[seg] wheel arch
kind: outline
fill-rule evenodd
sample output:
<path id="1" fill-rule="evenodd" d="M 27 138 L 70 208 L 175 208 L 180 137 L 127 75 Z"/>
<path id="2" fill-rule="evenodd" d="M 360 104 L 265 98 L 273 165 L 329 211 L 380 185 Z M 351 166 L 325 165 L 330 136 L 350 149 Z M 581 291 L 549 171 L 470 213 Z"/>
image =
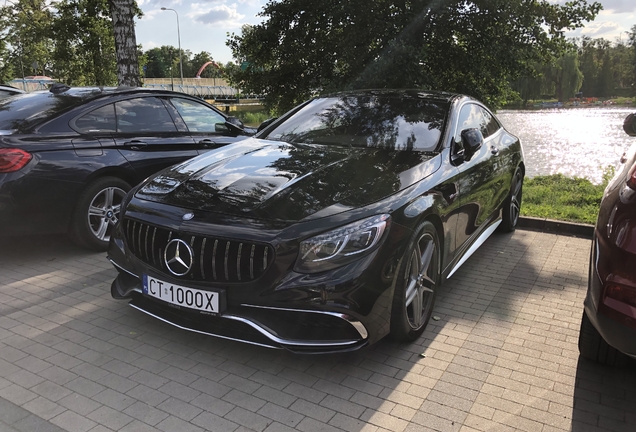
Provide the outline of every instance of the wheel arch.
<path id="1" fill-rule="evenodd" d="M 101 178 L 108 177 L 115 177 L 120 179 L 124 181 L 133 187 L 139 182 L 136 175 L 132 173 L 128 170 L 124 168 L 116 166 L 106 166 L 89 174 L 85 180 L 83 189 L 85 189 L 88 185 Z"/>
<path id="2" fill-rule="evenodd" d="M 523 177 L 525 178 L 526 170 L 525 164 L 523 160 L 522 161 L 521 160 L 517 166 L 518 169 L 521 169 Z"/>
<path id="3" fill-rule="evenodd" d="M 106 166 L 106 167 L 92 172 L 83 180 L 82 185 L 72 207 L 72 213 L 74 213 L 80 204 L 80 197 L 92 183 L 102 178 L 111 177 L 120 179 L 126 182 L 132 188 L 139 182 L 134 175 L 124 168 L 115 166 Z M 66 230 L 67 232 L 71 229 L 74 222 L 72 216 L 69 218 Z"/>

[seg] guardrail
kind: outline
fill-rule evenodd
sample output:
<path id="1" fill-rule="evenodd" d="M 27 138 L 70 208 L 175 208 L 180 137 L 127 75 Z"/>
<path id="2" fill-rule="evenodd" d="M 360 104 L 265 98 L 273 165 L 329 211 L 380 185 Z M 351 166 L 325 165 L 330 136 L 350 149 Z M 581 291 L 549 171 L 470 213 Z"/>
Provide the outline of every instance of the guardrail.
<path id="1" fill-rule="evenodd" d="M 239 94 L 239 90 L 233 87 L 227 86 L 212 86 L 206 85 L 202 86 L 198 85 L 188 85 L 175 83 L 173 84 L 144 84 L 144 87 L 151 88 L 156 88 L 166 90 L 171 90 L 203 98 L 211 98 L 218 99 L 216 98 L 229 99 L 236 98 Z"/>
<path id="2" fill-rule="evenodd" d="M 15 79 L 8 82 L 7 84 L 27 92 L 31 92 L 41 90 L 47 90 L 50 86 L 56 82 L 55 80 L 47 80 L 19 79 Z"/>
<path id="3" fill-rule="evenodd" d="M 261 99 L 261 95 L 249 95 L 241 94 L 240 89 L 231 86 L 223 85 L 197 85 L 174 83 L 145 83 L 142 87 L 174 91 L 184 93 L 204 99 L 213 99 L 231 102 L 238 99 L 250 99 L 257 100 Z M 46 90 L 57 81 L 53 80 L 13 79 L 8 84 L 20 89 L 30 92 L 41 90 Z"/>

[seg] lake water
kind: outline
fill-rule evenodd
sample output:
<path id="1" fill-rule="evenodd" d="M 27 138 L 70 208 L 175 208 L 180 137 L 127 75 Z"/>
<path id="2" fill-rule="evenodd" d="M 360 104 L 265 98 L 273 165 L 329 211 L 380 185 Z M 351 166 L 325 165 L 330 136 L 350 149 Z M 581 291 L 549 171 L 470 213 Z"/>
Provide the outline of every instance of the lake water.
<path id="1" fill-rule="evenodd" d="M 636 139 L 625 134 L 622 128 L 623 121 L 628 114 L 636 111 L 636 107 L 595 107 L 591 108 L 563 108 L 532 110 L 499 110 L 497 116 L 508 130 L 521 139 L 524 149 L 527 177 L 559 173 L 569 176 L 585 177 L 598 184 L 602 179 L 603 169 L 609 166 L 617 166 L 621 155 L 632 143 L 636 144 Z"/>

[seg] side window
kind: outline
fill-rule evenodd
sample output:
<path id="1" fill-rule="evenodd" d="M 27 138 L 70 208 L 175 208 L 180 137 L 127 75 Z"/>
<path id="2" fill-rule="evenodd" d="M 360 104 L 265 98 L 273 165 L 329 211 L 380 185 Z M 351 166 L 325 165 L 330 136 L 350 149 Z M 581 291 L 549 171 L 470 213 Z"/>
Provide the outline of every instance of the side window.
<path id="1" fill-rule="evenodd" d="M 4 90 L 0 90 L 0 98 L 3 98 L 15 95 L 17 93 L 10 91 Z"/>
<path id="2" fill-rule="evenodd" d="M 115 103 L 115 107 L 117 120 L 117 132 L 124 133 L 149 132 L 176 132 L 177 128 L 162 101 L 155 97 L 146 97 L 144 98 L 137 98 L 120 101 Z"/>
<path id="3" fill-rule="evenodd" d="M 482 108 L 483 114 L 485 119 L 487 123 L 487 127 L 488 135 L 484 134 L 484 137 L 492 135 L 496 133 L 500 128 L 501 127 L 496 118 L 491 113 L 486 110 Z"/>
<path id="4" fill-rule="evenodd" d="M 115 109 L 113 104 L 110 104 L 96 109 L 82 116 L 75 121 L 75 129 L 82 133 L 114 132 L 116 131 L 116 124 Z"/>
<path id="5" fill-rule="evenodd" d="M 207 106 L 197 102 L 186 99 L 176 98 L 171 98 L 170 101 L 182 117 L 190 132 L 215 132 L 217 124 L 225 125 L 225 118 L 219 113 Z"/>
<path id="6" fill-rule="evenodd" d="M 479 128 L 485 138 L 489 135 L 487 126 L 488 124 L 480 106 L 475 104 L 466 104 L 461 109 L 458 121 L 458 126 L 456 131 L 455 140 L 456 144 L 461 142 L 461 131 L 472 128 Z"/>

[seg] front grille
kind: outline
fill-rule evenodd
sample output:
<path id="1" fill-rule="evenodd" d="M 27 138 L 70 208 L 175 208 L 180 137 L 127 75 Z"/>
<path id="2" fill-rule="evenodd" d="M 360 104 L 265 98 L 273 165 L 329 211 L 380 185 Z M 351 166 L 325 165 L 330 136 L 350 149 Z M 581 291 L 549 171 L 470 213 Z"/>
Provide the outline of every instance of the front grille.
<path id="1" fill-rule="evenodd" d="M 190 271 L 180 278 L 195 281 L 234 283 L 249 282 L 257 279 L 265 273 L 273 261 L 274 257 L 273 248 L 266 244 L 256 243 L 227 239 L 219 237 L 194 235 L 176 231 L 169 230 L 126 218 L 122 222 L 122 226 L 129 250 L 140 260 L 165 273 L 170 273 L 165 263 L 164 254 L 166 247 L 171 240 L 180 239 L 187 243 L 193 251 L 193 263 Z"/>

